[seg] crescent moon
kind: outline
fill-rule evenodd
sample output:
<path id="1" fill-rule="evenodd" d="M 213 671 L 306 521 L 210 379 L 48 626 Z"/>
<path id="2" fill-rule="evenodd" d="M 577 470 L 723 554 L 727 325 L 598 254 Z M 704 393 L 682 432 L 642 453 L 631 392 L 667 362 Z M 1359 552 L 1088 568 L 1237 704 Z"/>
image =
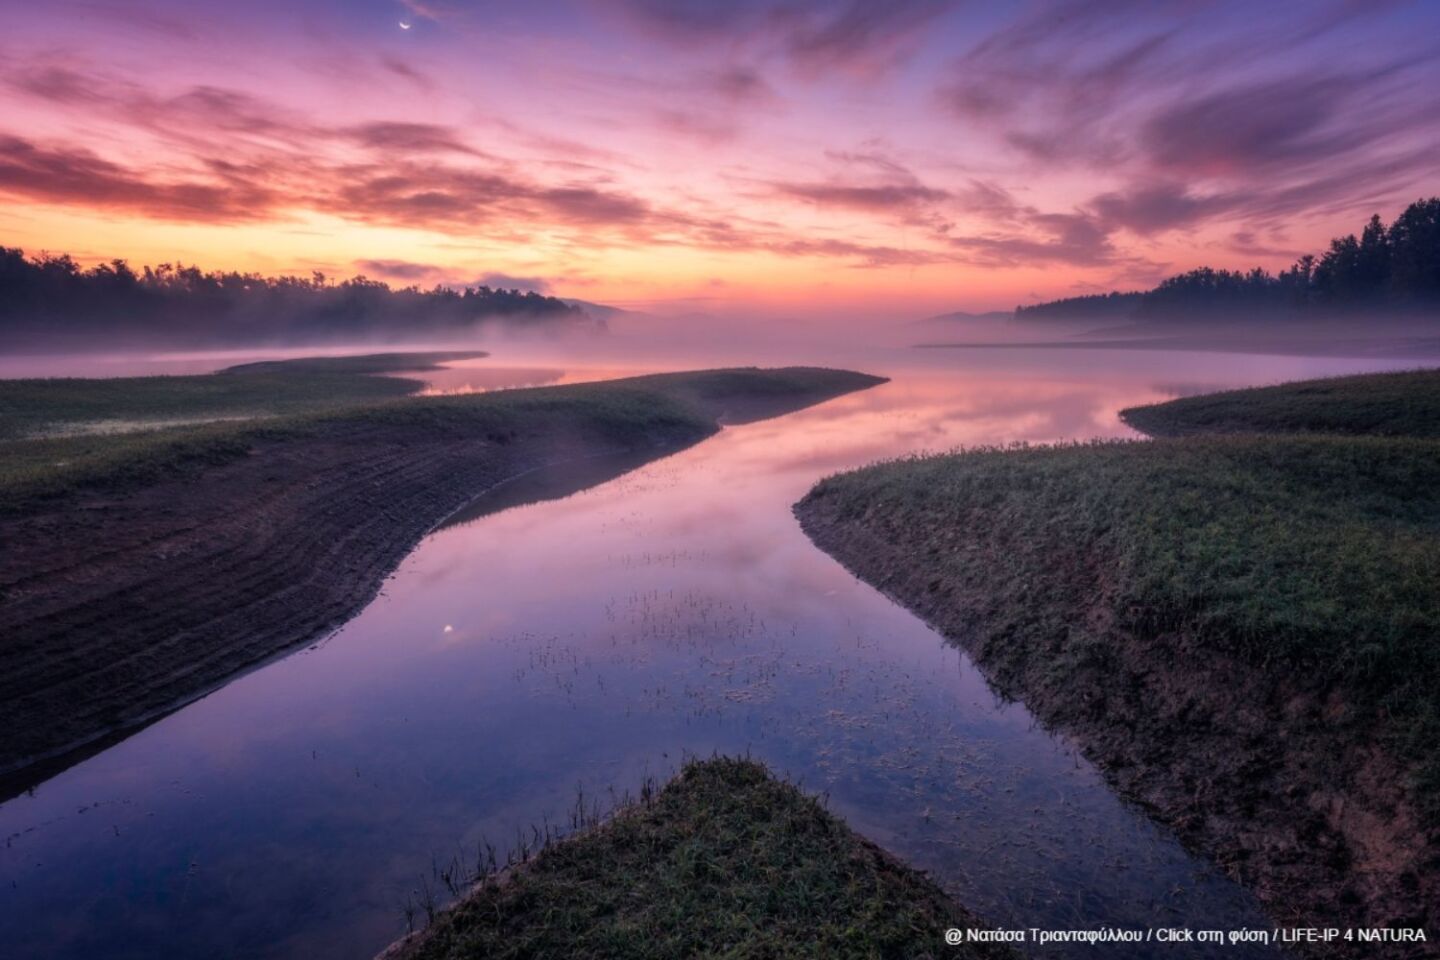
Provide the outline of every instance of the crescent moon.
<path id="1" fill-rule="evenodd" d="M 400 21 L 398 25 L 403 30 L 410 30 L 414 26 L 410 23 L 404 21 Z"/>

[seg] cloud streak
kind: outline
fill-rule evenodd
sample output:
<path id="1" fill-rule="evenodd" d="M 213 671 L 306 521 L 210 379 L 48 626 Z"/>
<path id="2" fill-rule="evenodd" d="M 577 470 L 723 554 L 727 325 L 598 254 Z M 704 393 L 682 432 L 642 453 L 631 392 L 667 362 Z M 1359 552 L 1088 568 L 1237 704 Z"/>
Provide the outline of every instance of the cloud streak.
<path id="1" fill-rule="evenodd" d="M 882 4 L 863 0 L 787 0 L 778 3 L 771 0 L 599 0 L 598 7 L 620 13 L 623 19 L 649 36 L 690 48 L 720 41 L 754 56 L 781 59 L 804 74 L 817 75 L 829 72 L 876 73 L 890 68 L 921 39 L 924 30 L 959 5 L 953 0 L 891 0 Z"/>

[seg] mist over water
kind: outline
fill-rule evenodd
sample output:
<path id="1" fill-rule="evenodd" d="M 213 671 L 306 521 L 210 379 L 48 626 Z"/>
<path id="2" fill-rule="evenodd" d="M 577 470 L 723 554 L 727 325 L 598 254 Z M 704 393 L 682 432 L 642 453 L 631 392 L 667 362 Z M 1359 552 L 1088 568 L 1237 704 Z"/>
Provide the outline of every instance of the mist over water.
<path id="1" fill-rule="evenodd" d="M 858 830 L 932 875 L 996 926 L 1268 926 L 1250 897 L 1114 796 L 1070 744 L 1039 729 L 1022 704 L 999 702 L 969 660 L 902 608 L 853 578 L 801 534 L 789 508 L 820 476 L 882 458 L 970 445 L 1134 436 L 1115 416 L 1122 407 L 1225 387 L 1415 365 L 1415 360 L 1091 349 L 916 350 L 788 339 L 652 343 L 647 351 L 624 331 L 577 351 L 532 344 L 422 375 L 438 391 L 570 382 L 658 370 L 797 362 L 841 366 L 892 377 L 891 383 L 784 417 L 730 428 L 703 443 L 567 497 L 567 467 L 503 488 L 421 544 L 371 605 L 330 639 L 259 669 L 0 806 L 0 940 L 21 955 L 98 958 L 233 955 L 298 958 L 367 956 L 404 931 L 402 908 L 438 864 L 473 855 L 484 838 L 502 850 L 532 824 L 565 822 L 578 788 L 606 800 L 677 768 L 684 756 L 747 752 L 798 778 Z M 147 362 L 238 364 L 233 354 Z M 1264 956 L 1235 947 L 1216 956 Z"/>
<path id="2" fill-rule="evenodd" d="M 1433 316 L 1398 317 L 1390 315 L 1288 323 L 1262 322 L 1243 317 L 1222 322 L 1121 323 L 1018 321 L 1002 316 L 947 315 L 918 320 L 891 317 L 754 313 L 720 307 L 717 312 L 676 315 L 622 311 L 605 319 L 603 330 L 539 333 L 498 327 L 459 337 L 401 337 L 320 344 L 295 343 L 220 349 L 152 349 L 0 354 L 0 377 L 101 377 L 200 374 L 259 360 L 385 352 L 485 350 L 493 357 L 460 365 L 482 379 L 469 385 L 478 390 L 583 380 L 582 369 L 610 376 L 727 366 L 824 365 L 868 369 L 894 356 L 901 365 L 937 363 L 940 367 L 994 366 L 997 360 L 986 351 L 1010 348 L 1054 352 L 1042 362 L 1047 368 L 1082 370 L 1098 362 L 1087 352 L 1129 350 L 1332 358 L 1336 362 L 1370 359 L 1400 366 L 1440 361 L 1440 325 Z M 433 393 L 466 389 L 465 373 L 426 372 Z M 912 355 L 915 346 L 958 350 L 968 355 L 930 361 Z M 1268 363 L 1265 382 L 1286 377 L 1284 360 Z M 556 370 L 575 373 L 548 379 Z"/>

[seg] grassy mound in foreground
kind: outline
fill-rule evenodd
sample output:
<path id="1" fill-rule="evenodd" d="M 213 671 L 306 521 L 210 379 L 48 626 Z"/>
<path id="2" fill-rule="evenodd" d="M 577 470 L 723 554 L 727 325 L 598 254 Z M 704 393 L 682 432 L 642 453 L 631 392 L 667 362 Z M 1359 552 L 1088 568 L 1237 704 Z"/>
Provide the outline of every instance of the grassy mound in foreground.
<path id="1" fill-rule="evenodd" d="M 1425 437 L 1440 438 L 1440 369 L 1382 374 L 1369 374 L 1298 382 L 1182 398 L 1165 403 L 1123 410 L 1120 417 L 1132 426 L 1153 436 L 1176 436 L 1201 433 L 1285 433 L 1308 432 L 1334 434 Z"/>
<path id="2" fill-rule="evenodd" d="M 791 785 L 774 780 L 757 762 L 722 758 L 688 763 L 680 775 L 651 800 L 630 808 L 591 832 L 550 846 L 530 862 L 480 886 L 429 930 L 396 952 L 413 960 L 459 960 L 465 958 L 581 957 L 591 960 L 698 957 L 755 958 L 996 958 L 1014 956 L 1006 949 L 987 945 L 947 947 L 945 930 L 980 926 L 931 882 L 888 857 Z"/>

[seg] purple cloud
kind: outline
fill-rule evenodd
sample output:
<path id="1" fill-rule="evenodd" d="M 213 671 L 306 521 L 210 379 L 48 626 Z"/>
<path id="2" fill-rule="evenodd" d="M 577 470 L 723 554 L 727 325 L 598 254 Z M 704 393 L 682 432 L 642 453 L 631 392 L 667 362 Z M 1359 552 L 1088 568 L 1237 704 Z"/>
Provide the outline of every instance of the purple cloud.
<path id="1" fill-rule="evenodd" d="M 886 68 L 923 36 L 924 29 L 958 5 L 957 0 L 890 0 L 884 4 L 867 0 L 652 0 L 596 0 L 600 6 L 619 11 L 625 19 L 650 35 L 681 45 L 711 45 L 719 43 L 746 48 L 762 55 L 778 54 L 803 71 L 814 73 L 834 70 L 867 72 Z"/>
<path id="2" fill-rule="evenodd" d="M 530 276 L 520 276 L 497 272 L 488 272 L 478 279 L 478 283 L 494 288 L 513 289 L 538 293 L 548 293 L 552 288 L 551 282 L 543 278 Z"/>
<path id="3" fill-rule="evenodd" d="M 839 207 L 871 211 L 885 211 L 910 208 L 947 199 L 948 193 L 918 184 L 889 184 L 872 186 L 837 183 L 774 183 L 773 188 L 777 195 L 811 202 L 820 206 Z"/>
<path id="4" fill-rule="evenodd" d="M 270 190 L 237 177 L 221 184 L 181 179 L 166 180 L 150 179 L 80 148 L 38 145 L 26 139 L 0 132 L 0 192 L 60 204 L 82 204 L 104 209 L 129 210 L 160 219 L 186 221 L 227 222 L 260 219 L 269 213 L 275 197 Z"/>
<path id="5" fill-rule="evenodd" d="M 1221 194 L 1199 195 L 1193 193 L 1184 185 L 1172 182 L 1136 184 L 1123 191 L 1107 192 L 1092 199 L 1088 207 L 1108 229 L 1124 228 L 1138 235 L 1148 235 L 1166 230 L 1189 227 L 1214 217 L 1232 212 L 1244 202 L 1242 197 Z"/>
<path id="6" fill-rule="evenodd" d="M 409 282 L 419 282 L 444 276 L 447 271 L 434 265 L 394 259 L 362 259 L 354 262 L 354 266 L 359 273 L 366 276 L 372 276 Z"/>
<path id="7" fill-rule="evenodd" d="M 338 134 L 370 148 L 405 153 L 444 153 L 449 152 L 479 156 L 478 152 L 461 142 L 457 133 L 450 128 L 438 125 L 406 122 L 375 122 L 341 129 Z"/>

